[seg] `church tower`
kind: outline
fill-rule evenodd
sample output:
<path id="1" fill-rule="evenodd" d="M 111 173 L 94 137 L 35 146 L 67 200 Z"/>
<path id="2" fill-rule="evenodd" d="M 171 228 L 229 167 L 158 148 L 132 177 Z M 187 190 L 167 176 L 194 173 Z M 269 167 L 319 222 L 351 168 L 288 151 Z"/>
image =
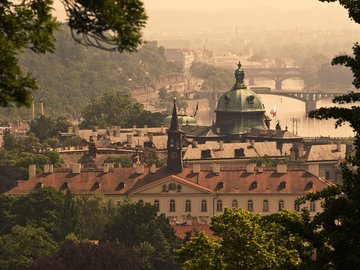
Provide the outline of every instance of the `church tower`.
<path id="1" fill-rule="evenodd" d="M 174 98 L 174 103 L 171 122 L 170 127 L 167 131 L 168 136 L 167 149 L 168 154 L 167 161 L 167 172 L 178 173 L 182 171 L 183 164 L 182 161 L 182 145 L 183 133 L 179 128 L 178 118 L 177 111 L 176 102 L 176 98 Z"/>

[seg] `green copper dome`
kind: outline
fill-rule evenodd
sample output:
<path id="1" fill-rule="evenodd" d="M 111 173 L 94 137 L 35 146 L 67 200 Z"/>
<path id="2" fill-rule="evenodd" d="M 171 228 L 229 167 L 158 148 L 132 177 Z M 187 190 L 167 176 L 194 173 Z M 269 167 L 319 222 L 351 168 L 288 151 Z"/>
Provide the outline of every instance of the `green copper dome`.
<path id="1" fill-rule="evenodd" d="M 243 112 L 252 111 L 250 112 L 259 111 L 265 111 L 264 106 L 259 96 L 249 89 L 244 84 L 244 72 L 239 61 L 238 68 L 235 72 L 236 81 L 232 89 L 228 92 L 222 95 L 219 100 L 215 111 L 217 112 L 221 111 L 222 112 L 226 111 L 229 112 Z"/>
<path id="2" fill-rule="evenodd" d="M 195 118 L 187 115 L 178 115 L 178 121 L 179 125 L 185 125 L 196 126 L 197 124 L 197 122 Z M 164 125 L 166 126 L 170 126 L 172 116 L 167 116 L 164 120 Z"/>
<path id="3" fill-rule="evenodd" d="M 254 92 L 249 89 L 245 88 L 246 89 L 238 89 L 232 90 L 222 95 L 219 100 L 217 105 L 216 112 L 220 111 L 237 112 L 243 112 L 252 111 L 250 112 L 259 111 L 265 111 L 264 106 L 259 96 L 257 96 Z"/>
<path id="4" fill-rule="evenodd" d="M 244 83 L 244 72 L 239 61 L 238 68 L 235 72 L 235 77 L 236 81 L 232 89 L 221 96 L 219 100 L 215 111 L 216 115 L 216 120 L 215 127 L 219 130 L 220 134 L 241 134 L 252 128 L 261 129 L 266 129 L 265 116 L 265 108 L 259 96 L 249 89 L 247 87 Z"/>

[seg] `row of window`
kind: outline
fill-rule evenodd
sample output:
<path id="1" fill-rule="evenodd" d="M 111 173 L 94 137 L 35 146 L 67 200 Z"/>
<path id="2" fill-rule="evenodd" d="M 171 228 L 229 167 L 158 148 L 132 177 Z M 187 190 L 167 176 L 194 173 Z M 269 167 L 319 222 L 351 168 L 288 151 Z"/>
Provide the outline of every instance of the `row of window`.
<path id="1" fill-rule="evenodd" d="M 175 212 L 176 210 L 176 205 L 175 200 L 170 200 L 169 203 L 169 212 Z M 269 212 L 269 201 L 267 200 L 263 200 L 262 205 L 262 211 L 265 212 Z M 192 210 L 192 204 L 190 200 L 186 200 L 185 203 L 185 212 L 191 212 Z M 216 203 L 216 211 L 221 212 L 223 211 L 223 204 L 222 200 L 217 200 Z M 200 210 L 202 212 L 207 212 L 207 203 L 206 199 L 201 201 Z M 247 205 L 247 210 L 253 213 L 254 209 L 254 204 L 253 200 L 248 200 Z M 283 200 L 279 200 L 278 205 L 278 211 L 280 211 L 285 208 L 285 204 Z M 316 205 L 314 201 L 310 202 L 310 212 L 315 212 L 316 210 Z M 295 211 L 300 211 L 300 204 L 295 201 L 293 206 Z M 154 200 L 154 204 L 157 208 L 159 212 L 160 209 L 160 204 L 159 200 Z M 235 198 L 233 201 L 232 199 L 232 207 L 238 207 L 238 202 Z M 140 200 L 139 203 L 143 204 L 143 200 Z"/>

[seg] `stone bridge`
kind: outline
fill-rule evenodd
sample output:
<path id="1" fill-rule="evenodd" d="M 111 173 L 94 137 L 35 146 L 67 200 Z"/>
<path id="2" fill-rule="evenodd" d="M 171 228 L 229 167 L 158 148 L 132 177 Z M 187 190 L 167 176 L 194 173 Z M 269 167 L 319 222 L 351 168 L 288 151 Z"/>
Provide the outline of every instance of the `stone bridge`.
<path id="1" fill-rule="evenodd" d="M 317 101 L 327 98 L 332 98 L 336 96 L 341 96 L 347 93 L 343 91 L 321 92 L 323 91 L 312 92 L 308 91 L 307 92 L 303 91 L 272 91 L 269 89 L 263 89 L 259 90 L 255 89 L 252 89 L 255 93 L 260 94 L 274 95 L 287 97 L 295 99 L 301 101 L 305 103 L 305 109 L 307 114 L 311 111 L 316 109 L 316 105 Z M 209 104 L 214 107 L 209 109 L 215 109 L 218 100 L 224 92 L 207 92 L 197 92 L 196 94 L 198 98 L 209 98 Z"/>
<path id="2" fill-rule="evenodd" d="M 301 71 L 298 67 L 293 67 L 291 68 L 244 68 L 244 69 L 246 76 L 249 80 L 249 85 L 254 85 L 255 79 L 256 77 L 260 77 L 269 79 L 275 81 L 275 90 L 281 90 L 282 88 L 282 82 L 287 79 L 294 78 L 302 78 L 303 80 L 303 75 Z"/>

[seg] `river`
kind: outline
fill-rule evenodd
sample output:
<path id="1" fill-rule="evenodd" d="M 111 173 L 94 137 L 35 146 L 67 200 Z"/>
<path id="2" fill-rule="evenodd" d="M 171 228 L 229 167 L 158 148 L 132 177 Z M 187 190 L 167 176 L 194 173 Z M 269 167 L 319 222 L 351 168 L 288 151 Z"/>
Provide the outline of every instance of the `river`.
<path id="1" fill-rule="evenodd" d="M 274 117 L 271 123 L 271 128 L 274 129 L 277 121 L 279 121 L 282 129 L 288 128 L 289 131 L 304 137 L 318 137 L 322 136 L 341 137 L 352 137 L 354 133 L 351 127 L 347 124 L 344 125 L 335 129 L 335 120 L 317 120 L 306 117 L 305 110 L 305 104 L 301 101 L 286 97 L 261 94 L 260 96 L 266 109 L 266 113 L 270 116 L 270 110 L 276 106 L 277 112 L 276 117 Z M 282 89 L 301 90 L 305 87 L 302 80 L 291 79 L 283 82 Z M 200 125 L 210 125 L 211 121 L 208 116 L 210 112 L 202 111 L 198 120 Z M 256 79 L 254 86 L 261 86 L 274 88 L 274 82 L 264 79 Z M 317 108 L 324 107 L 330 107 L 336 105 L 332 103 L 331 98 L 327 98 L 317 102 Z M 344 105 L 344 107 L 351 107 L 351 105 Z"/>

